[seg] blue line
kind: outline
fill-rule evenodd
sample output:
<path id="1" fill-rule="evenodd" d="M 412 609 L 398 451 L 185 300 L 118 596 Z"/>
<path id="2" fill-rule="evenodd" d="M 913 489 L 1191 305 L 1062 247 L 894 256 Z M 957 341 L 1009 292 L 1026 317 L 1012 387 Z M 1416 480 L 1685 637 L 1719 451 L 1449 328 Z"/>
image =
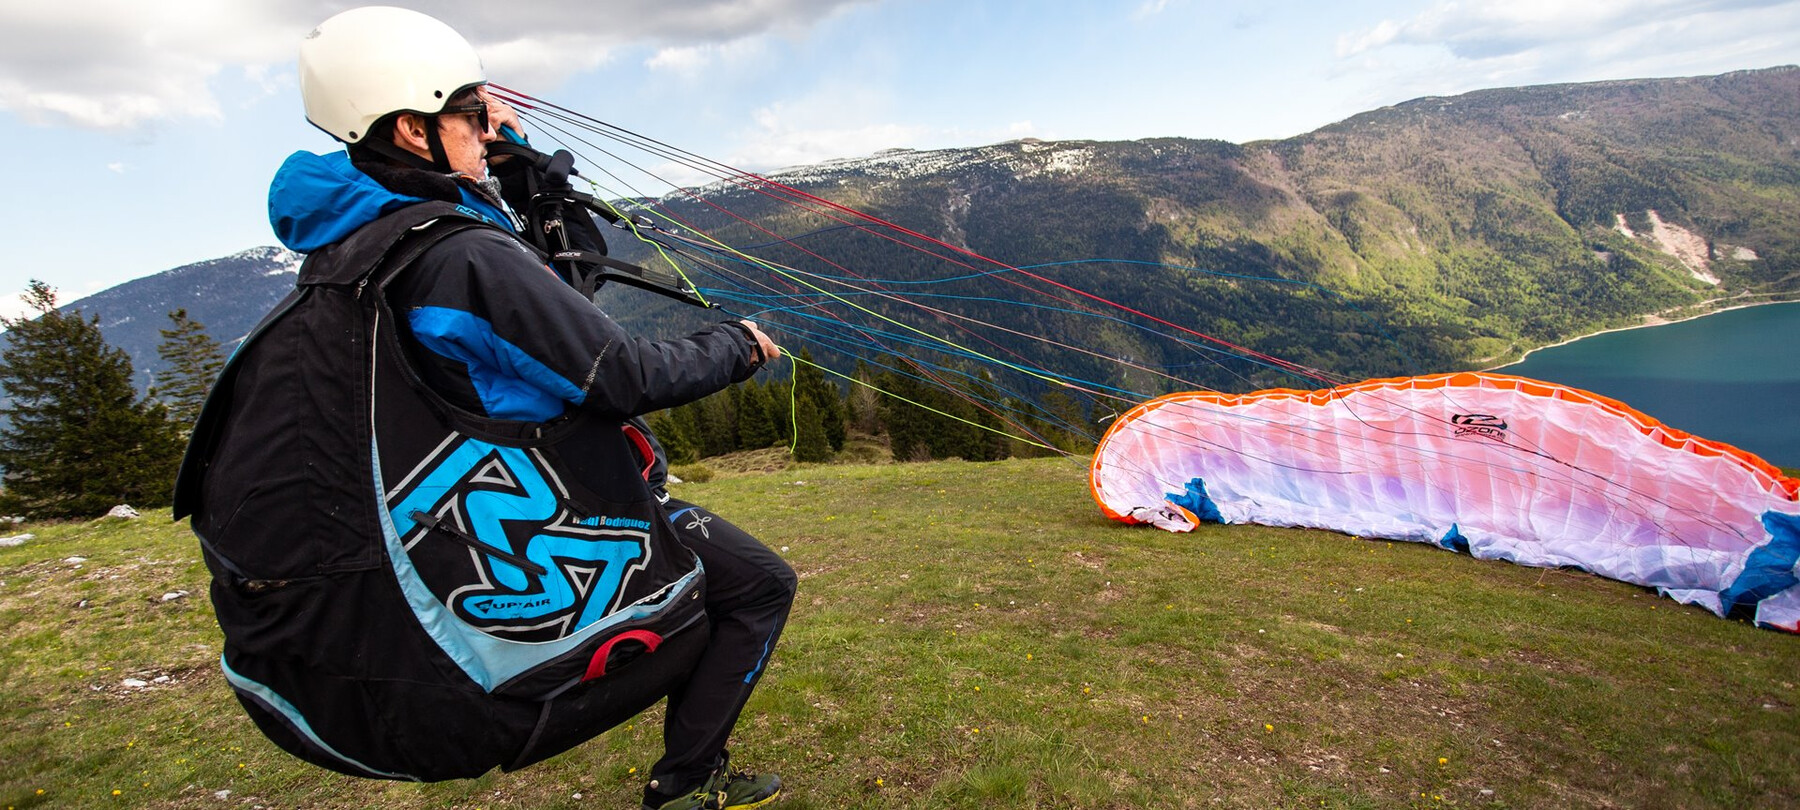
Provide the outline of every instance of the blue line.
<path id="1" fill-rule="evenodd" d="M 746 675 L 743 682 L 747 684 L 753 683 L 762 670 L 769 657 L 771 646 L 776 634 L 780 630 L 779 626 L 773 630 L 765 641 L 765 643 L 762 654 L 754 668 Z"/>

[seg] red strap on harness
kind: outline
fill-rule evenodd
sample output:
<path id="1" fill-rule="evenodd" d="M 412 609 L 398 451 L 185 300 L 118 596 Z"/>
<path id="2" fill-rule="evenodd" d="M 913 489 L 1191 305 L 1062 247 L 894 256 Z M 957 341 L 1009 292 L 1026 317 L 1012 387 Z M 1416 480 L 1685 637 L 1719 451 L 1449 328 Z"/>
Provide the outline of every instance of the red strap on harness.
<path id="1" fill-rule="evenodd" d="M 662 636 L 650 631 L 639 629 L 622 633 L 606 641 L 596 651 L 582 680 L 590 680 L 605 676 L 607 658 L 615 645 L 623 641 L 636 641 L 644 644 L 649 652 L 654 653 L 662 641 Z"/>
<path id="2" fill-rule="evenodd" d="M 624 424 L 622 430 L 626 436 L 632 440 L 645 464 L 640 474 L 647 481 L 655 464 L 655 453 L 647 437 L 632 424 Z"/>

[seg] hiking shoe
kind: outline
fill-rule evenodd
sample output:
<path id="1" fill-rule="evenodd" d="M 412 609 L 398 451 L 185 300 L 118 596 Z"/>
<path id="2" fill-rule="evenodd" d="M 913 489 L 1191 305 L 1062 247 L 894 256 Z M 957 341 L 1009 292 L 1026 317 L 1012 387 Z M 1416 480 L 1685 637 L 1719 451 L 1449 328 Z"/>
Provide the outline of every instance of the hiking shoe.
<path id="1" fill-rule="evenodd" d="M 647 792 L 644 810 L 747 810 L 765 805 L 779 796 L 781 785 L 779 777 L 774 774 L 759 775 L 753 772 L 720 767 L 690 793 L 654 805 L 649 797 L 653 794 Z"/>

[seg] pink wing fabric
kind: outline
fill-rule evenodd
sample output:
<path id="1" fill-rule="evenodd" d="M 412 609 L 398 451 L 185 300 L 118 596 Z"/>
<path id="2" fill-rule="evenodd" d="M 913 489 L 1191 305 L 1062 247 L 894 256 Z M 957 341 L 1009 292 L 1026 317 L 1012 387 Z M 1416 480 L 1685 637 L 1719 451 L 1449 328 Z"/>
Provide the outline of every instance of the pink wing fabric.
<path id="1" fill-rule="evenodd" d="M 1117 421 L 1096 450 L 1089 479 L 1096 502 L 1113 519 L 1187 532 L 1200 520 L 1335 529 L 1355 535 L 1431 543 L 1476 556 L 1536 566 L 1573 566 L 1607 577 L 1656 588 L 1671 597 L 1724 615 L 1735 608 L 1749 610 L 1762 625 L 1800 633 L 1800 482 L 1747 452 L 1672 429 L 1618 401 L 1555 384 L 1498 374 L 1463 373 L 1370 381 L 1321 391 L 1272 390 L 1243 395 L 1197 392 L 1168 395 L 1140 405 Z"/>

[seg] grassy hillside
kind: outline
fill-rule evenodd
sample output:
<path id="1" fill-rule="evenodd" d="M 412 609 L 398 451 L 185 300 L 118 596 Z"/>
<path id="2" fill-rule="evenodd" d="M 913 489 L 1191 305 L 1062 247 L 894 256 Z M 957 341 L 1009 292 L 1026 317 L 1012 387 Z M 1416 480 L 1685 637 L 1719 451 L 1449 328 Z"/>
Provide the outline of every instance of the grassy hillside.
<path id="1" fill-rule="evenodd" d="M 1543 807 L 1777 808 L 1800 804 L 1800 638 L 1715 618 L 1632 587 L 1580 574 L 1479 561 L 1432 548 L 1305 531 L 1213 526 L 1181 536 L 1105 522 L 1086 495 L 1083 467 L 1057 460 L 791 469 L 682 486 L 679 495 L 713 506 L 786 552 L 802 583 L 789 631 L 736 736 L 741 764 L 779 771 L 791 786 L 782 808 Z M 652 714 L 537 768 L 460 783 L 417 785 L 357 781 L 299 764 L 263 741 L 233 701 L 215 666 L 220 639 L 204 596 L 206 576 L 185 526 L 149 519 L 28 527 L 35 539 L 0 551 L 0 807 L 253 807 L 612 808 L 634 806 L 644 771 L 658 755 L 659 718 Z"/>

